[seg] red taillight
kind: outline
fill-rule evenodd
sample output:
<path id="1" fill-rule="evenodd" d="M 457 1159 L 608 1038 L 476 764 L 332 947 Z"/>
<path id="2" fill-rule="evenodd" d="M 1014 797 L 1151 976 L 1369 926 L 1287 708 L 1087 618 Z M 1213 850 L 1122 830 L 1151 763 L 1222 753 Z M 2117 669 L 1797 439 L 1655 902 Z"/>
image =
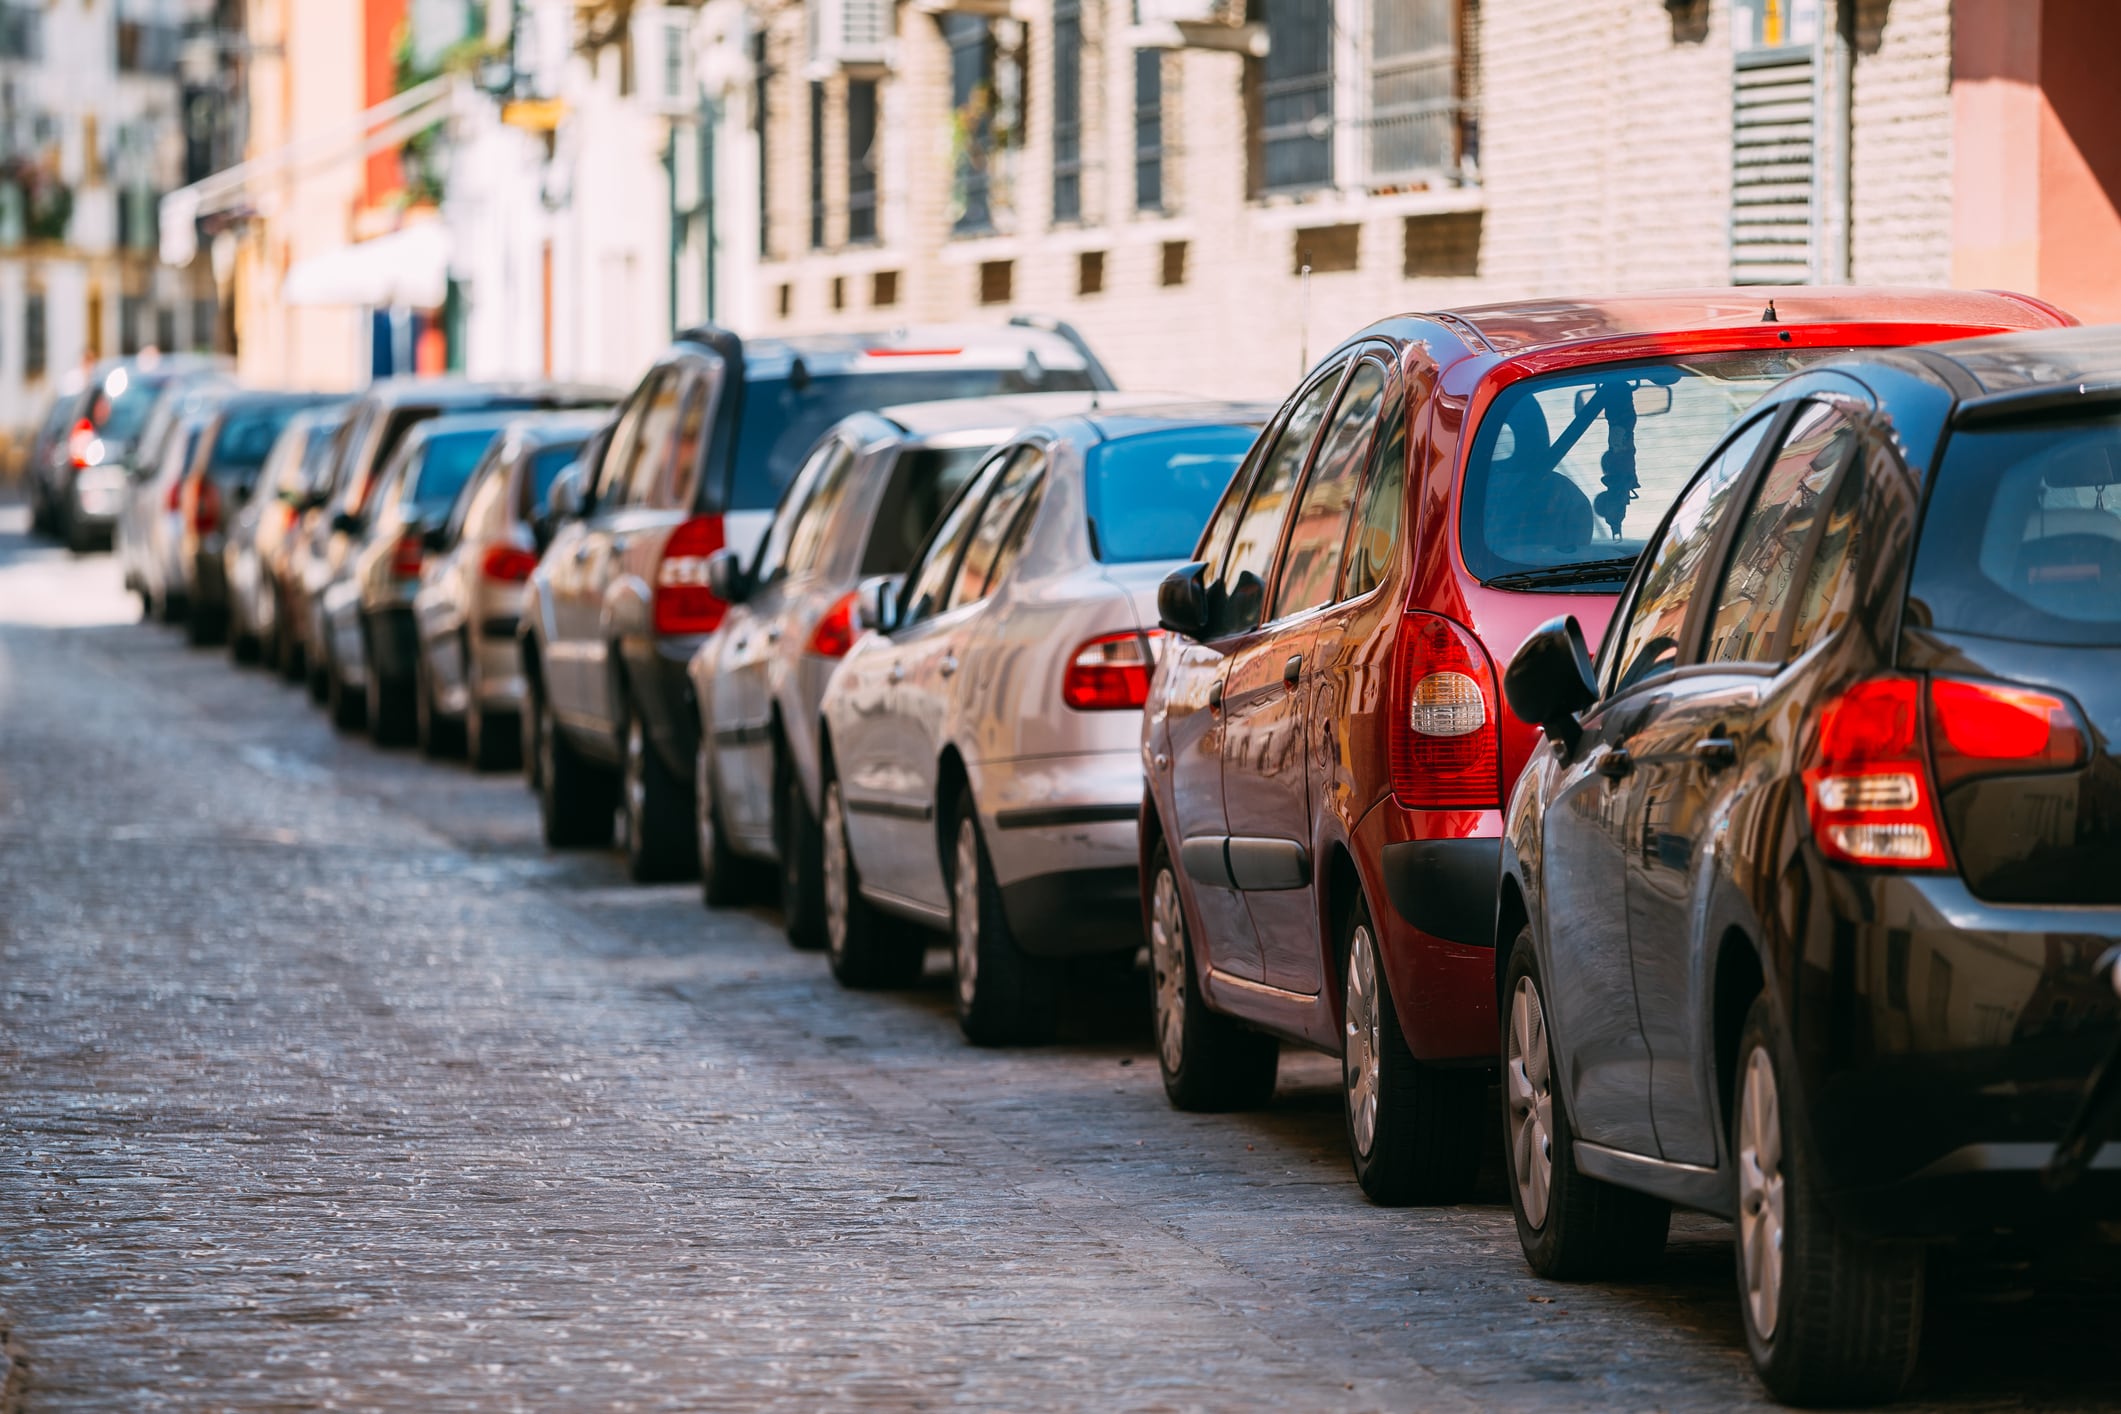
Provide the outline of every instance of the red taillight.
<path id="1" fill-rule="evenodd" d="M 220 495 L 217 484 L 207 477 L 201 476 L 193 484 L 188 522 L 196 533 L 205 534 L 217 529 L 220 516 Z"/>
<path id="2" fill-rule="evenodd" d="M 1070 658 L 1063 678 L 1062 697 L 1067 706 L 1084 711 L 1138 709 L 1146 702 L 1160 631 L 1129 631 L 1097 637 L 1078 646 Z"/>
<path id="3" fill-rule="evenodd" d="M 497 543 L 488 547 L 481 559 L 481 575 L 488 580 L 498 582 L 521 582 L 526 580 L 537 566 L 537 555 L 512 544 Z"/>
<path id="4" fill-rule="evenodd" d="M 183 507 L 189 479 L 181 477 L 171 483 L 165 504 L 166 510 L 172 513 L 179 512 Z"/>
<path id="5" fill-rule="evenodd" d="M 297 506 L 291 503 L 283 503 L 280 508 L 280 517 L 283 534 L 293 532 L 300 519 L 301 511 Z"/>
<path id="6" fill-rule="evenodd" d="M 1464 628 L 1435 614 L 1409 613 L 1401 621 L 1394 666 L 1390 730 L 1390 760 L 1394 794 L 1408 808 L 1493 809 L 1501 807 L 1498 694 L 1492 665 L 1478 641 Z"/>
<path id="7" fill-rule="evenodd" d="M 91 464 L 91 450 L 98 441 L 94 424 L 88 419 L 84 418 L 77 421 L 69 432 L 67 444 L 70 467 L 78 470 Z"/>
<path id="8" fill-rule="evenodd" d="M 819 619 L 814 627 L 807 646 L 808 653 L 828 658 L 841 658 L 850 650 L 859 634 L 855 624 L 855 610 L 860 594 L 851 591 L 835 602 Z"/>
<path id="9" fill-rule="evenodd" d="M 1924 749 L 1921 684 L 1915 679 L 1895 676 L 1860 681 L 1824 706 L 1809 767 L 1803 773 L 1810 824 L 1822 852 L 1830 859 L 1852 864 L 1913 869 L 1946 869 L 1951 864 Z"/>
<path id="10" fill-rule="evenodd" d="M 695 516 L 677 527 L 666 542 L 654 577 L 653 630 L 660 635 L 692 635 L 712 632 L 720 624 L 727 606 L 708 589 L 707 563 L 710 557 L 724 545 L 723 522 L 719 516 Z"/>
<path id="11" fill-rule="evenodd" d="M 424 547 L 422 535 L 418 532 L 408 531 L 401 534 L 393 547 L 390 563 L 390 573 L 397 579 L 413 579 L 419 577 L 424 557 Z"/>
<path id="12" fill-rule="evenodd" d="M 1931 680 L 1929 696 L 1933 732 L 1932 751 L 1940 788 L 1978 775 L 2074 769 L 2085 761 L 2085 738 L 2074 711 L 2065 700 L 2045 692 L 2004 684 L 1939 678 Z"/>

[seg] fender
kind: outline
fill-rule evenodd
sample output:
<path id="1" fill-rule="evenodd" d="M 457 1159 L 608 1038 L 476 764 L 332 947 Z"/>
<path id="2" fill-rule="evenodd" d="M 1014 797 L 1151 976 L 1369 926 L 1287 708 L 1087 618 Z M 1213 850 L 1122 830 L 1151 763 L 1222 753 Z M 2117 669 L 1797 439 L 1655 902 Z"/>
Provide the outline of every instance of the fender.
<path id="1" fill-rule="evenodd" d="M 644 579 L 631 572 L 617 577 L 607 589 L 600 607 L 599 635 L 612 643 L 647 639 L 651 635 L 652 615 L 652 592 Z"/>

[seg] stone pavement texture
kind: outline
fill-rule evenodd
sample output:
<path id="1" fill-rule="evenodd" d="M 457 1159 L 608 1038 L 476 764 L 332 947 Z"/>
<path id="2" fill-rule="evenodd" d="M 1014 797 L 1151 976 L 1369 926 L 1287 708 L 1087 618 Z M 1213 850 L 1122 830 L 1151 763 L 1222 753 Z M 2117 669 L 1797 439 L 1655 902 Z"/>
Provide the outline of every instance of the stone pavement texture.
<path id="1" fill-rule="evenodd" d="M 1157 1084 L 1141 978 L 1080 985 L 1061 1044 L 1037 1051 L 976 1052 L 957 1038 L 937 957 L 925 988 L 871 997 L 838 991 L 819 960 L 787 948 L 770 913 L 704 913 L 690 887 L 629 888 L 610 856 L 546 854 L 521 784 L 335 737 L 297 691 L 138 623 L 107 556 L 76 560 L 23 539 L 20 511 L 0 510 L 0 1317 L 7 1409 L 293 1408 L 1724 1409 L 1758 1403 L 1736 1325 L 1725 1227 L 1685 1217 L 1659 1280 L 1630 1287 L 1566 1287 L 1534 1280 L 1523 1266 L 1492 1162 L 1480 1204 L 1394 1212 L 1368 1206 L 1346 1172 L 1331 1062 L 1291 1055 L 1275 1106 L 1243 1117 L 1173 1114 Z M 2114 1400 L 2117 1302 L 2109 1288 L 1988 1306 L 1942 1301 L 1925 1398 L 1964 1408 L 2080 1407 Z"/>

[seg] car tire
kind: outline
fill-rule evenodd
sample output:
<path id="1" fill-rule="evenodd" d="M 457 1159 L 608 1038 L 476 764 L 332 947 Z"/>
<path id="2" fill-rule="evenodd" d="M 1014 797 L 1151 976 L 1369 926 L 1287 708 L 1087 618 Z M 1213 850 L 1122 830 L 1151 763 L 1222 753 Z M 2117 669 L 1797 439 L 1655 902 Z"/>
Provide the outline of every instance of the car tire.
<path id="1" fill-rule="evenodd" d="M 200 604 L 193 607 L 185 619 L 186 638 L 190 645 L 196 647 L 216 646 L 223 642 L 228 628 L 227 611 Z"/>
<path id="2" fill-rule="evenodd" d="M 539 714 L 536 729 L 538 772 L 538 796 L 543 836 L 547 845 L 556 848 L 605 846 L 611 841 L 617 793 L 612 775 L 582 756 L 567 738 L 555 718 L 550 702 L 541 692 L 533 699 Z"/>
<path id="3" fill-rule="evenodd" d="M 968 789 L 960 792 L 953 816 L 948 876 L 952 897 L 953 975 L 959 1025 L 967 1040 L 982 1046 L 1041 1044 L 1052 1040 L 1056 1023 L 1056 969 L 1050 960 L 1029 955 L 1019 944 L 1008 919 L 979 828 L 973 797 Z"/>
<path id="4" fill-rule="evenodd" d="M 321 672 L 325 687 L 325 703 L 332 725 L 343 731 L 351 732 L 361 730 L 366 721 L 366 696 L 355 693 L 345 681 L 332 654 L 327 650 Z"/>
<path id="5" fill-rule="evenodd" d="M 779 856 L 780 893 L 786 933 L 791 945 L 801 950 L 816 950 L 825 947 L 825 932 L 822 872 L 823 833 L 807 802 L 796 769 L 783 752 L 778 758 L 775 825 Z"/>
<path id="6" fill-rule="evenodd" d="M 822 829 L 824 837 L 823 868 L 828 966 L 841 986 L 862 990 L 910 987 L 919 980 L 924 963 L 926 940 L 922 935 L 877 911 L 861 894 L 859 873 L 848 844 L 844 806 L 837 777 L 827 774 Z"/>
<path id="7" fill-rule="evenodd" d="M 98 550 L 109 548 L 104 534 L 83 522 L 82 518 L 70 512 L 66 518 L 65 541 L 67 549 L 74 556 L 85 556 Z"/>
<path id="8" fill-rule="evenodd" d="M 718 794 L 713 776 L 712 748 L 704 733 L 694 755 L 693 830 L 697 870 L 704 907 L 715 909 L 734 907 L 753 901 L 751 865 L 731 849 L 718 809 Z"/>
<path id="9" fill-rule="evenodd" d="M 1277 1080 L 1279 1041 L 1209 1009 L 1199 987 L 1200 969 L 1185 920 L 1182 893 L 1168 845 L 1160 838 L 1151 854 L 1145 928 L 1149 943 L 1152 1015 L 1164 1088 L 1171 1106 L 1184 1111 L 1221 1112 L 1260 1108 L 1271 1099 Z"/>
<path id="10" fill-rule="evenodd" d="M 228 636 L 228 646 L 232 662 L 241 666 L 253 665 L 260 661 L 262 654 L 262 645 L 258 634 L 233 629 Z"/>
<path id="11" fill-rule="evenodd" d="M 640 715 L 629 714 L 625 730 L 620 799 L 628 877 L 640 884 L 684 879 L 695 868 L 693 852 L 688 846 L 693 814 L 688 784 L 667 768 L 648 736 Z"/>
<path id="12" fill-rule="evenodd" d="M 495 713 L 484 707 L 473 690 L 468 700 L 461 730 L 464 754 L 472 769 L 479 772 L 499 771 L 520 765 L 522 728 L 516 714 Z"/>
<path id="13" fill-rule="evenodd" d="M 413 695 L 415 742 L 424 756 L 433 759 L 453 758 L 465 754 L 465 726 L 441 715 L 434 701 L 432 672 L 423 647 L 415 660 Z"/>
<path id="14" fill-rule="evenodd" d="M 364 637 L 364 647 L 367 663 L 364 685 L 366 714 L 373 741 L 380 746 L 397 746 L 411 743 L 414 732 L 414 713 L 411 684 L 385 676 L 379 668 L 372 637 Z"/>
<path id="15" fill-rule="evenodd" d="M 1655 1269 L 1665 1250 L 1671 1211 L 1670 1203 L 1590 1176 L 1575 1168 L 1572 1131 L 1564 1091 L 1551 1082 L 1555 1073 L 1543 986 L 1529 925 L 1519 932 L 1505 963 L 1502 1032 L 1505 1172 L 1522 1251 L 1535 1273 L 1558 1281 L 1641 1276 Z"/>
<path id="16" fill-rule="evenodd" d="M 1753 1362 L 1769 1392 L 1781 1402 L 1799 1405 L 1885 1403 L 1901 1396 L 1915 1372 L 1924 1313 L 1925 1251 L 1919 1244 L 1868 1240 L 1846 1230 L 1821 1200 L 1805 1135 L 1782 1124 L 1786 1052 L 1767 997 L 1754 1001 L 1741 1035 L 1732 1103 L 1730 1150 L 1738 1176 L 1739 1210 L 1734 1227 L 1741 1316 Z"/>
<path id="17" fill-rule="evenodd" d="M 1343 1111 L 1350 1155 L 1358 1182 L 1370 1200 L 1388 1206 L 1454 1203 L 1470 1194 L 1478 1169 L 1490 1074 L 1485 1068 L 1429 1065 L 1415 1057 L 1401 1027 L 1377 933 L 1366 901 L 1358 897 L 1339 943 L 1343 992 Z"/>

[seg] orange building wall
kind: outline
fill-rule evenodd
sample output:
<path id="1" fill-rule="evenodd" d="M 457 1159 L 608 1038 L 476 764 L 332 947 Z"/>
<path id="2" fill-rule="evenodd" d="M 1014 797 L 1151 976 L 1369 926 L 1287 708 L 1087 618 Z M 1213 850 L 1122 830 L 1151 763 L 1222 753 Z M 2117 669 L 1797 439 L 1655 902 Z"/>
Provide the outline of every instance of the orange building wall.
<path id="1" fill-rule="evenodd" d="M 363 107 L 371 107 L 390 98 L 396 90 L 396 49 L 407 19 L 408 0 L 364 0 L 363 17 Z M 372 208 L 388 202 L 403 189 L 402 167 L 394 150 L 385 150 L 370 155 L 366 162 L 364 205 Z"/>
<path id="2" fill-rule="evenodd" d="M 2044 98 L 2039 146 L 2041 295 L 2091 322 L 2121 321 L 2121 178 L 2121 84 L 2115 80 L 2113 27 L 2117 8 L 2108 0 L 2044 0 L 2040 38 L 2040 85 Z"/>

